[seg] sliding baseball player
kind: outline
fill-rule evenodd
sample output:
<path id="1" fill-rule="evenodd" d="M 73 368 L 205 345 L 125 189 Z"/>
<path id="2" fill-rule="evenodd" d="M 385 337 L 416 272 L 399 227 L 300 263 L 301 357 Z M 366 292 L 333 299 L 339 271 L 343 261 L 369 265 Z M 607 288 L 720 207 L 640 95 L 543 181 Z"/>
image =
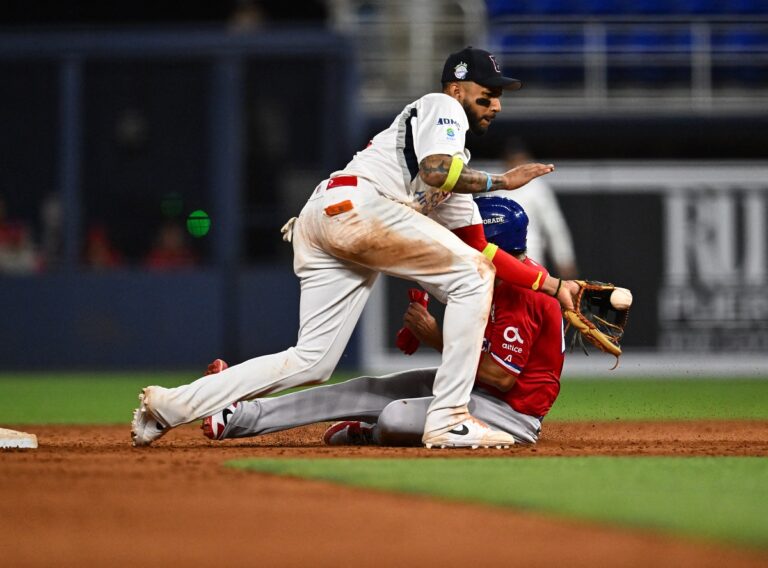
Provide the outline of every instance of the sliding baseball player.
<path id="1" fill-rule="evenodd" d="M 483 349 L 469 403 L 471 415 L 512 436 L 517 443 L 536 443 L 542 420 L 558 396 L 565 349 L 560 305 L 553 298 L 497 281 L 489 321 L 485 331 Z M 342 420 L 325 431 L 324 440 L 328 445 L 415 445 L 420 442 L 429 407 L 437 369 L 417 369 L 382 377 L 363 377 L 335 385 L 314 388 L 283 396 L 234 404 L 202 422 L 204 434 L 213 439 L 238 438 L 263 434 L 321 421 Z M 477 200 L 484 220 L 488 240 L 535 268 L 537 263 L 525 257 L 527 216 L 518 203 L 501 197 L 482 197 Z M 420 341 L 440 351 L 444 349 L 443 337 L 435 320 L 421 304 L 413 302 L 406 313 L 405 324 Z M 214 374 L 227 366 L 223 361 L 217 360 L 208 369 Z"/>
<path id="2" fill-rule="evenodd" d="M 557 297 L 564 307 L 571 307 L 574 285 L 552 277 L 540 266 L 523 263 L 485 240 L 477 207 L 469 194 L 504 188 L 513 189 L 554 170 L 552 164 L 527 164 L 497 175 L 470 169 L 464 144 L 467 130 L 483 135 L 500 110 L 502 91 L 519 89 L 521 81 L 503 76 L 493 56 L 484 50 L 467 48 L 448 57 L 442 73 L 443 92 L 430 94 L 406 106 L 387 129 L 375 136 L 367 148 L 357 153 L 347 166 L 316 186 L 293 226 L 285 229 L 292 237 L 295 271 L 301 282 L 299 337 L 296 346 L 279 353 L 257 357 L 177 388 L 149 387 L 143 389 L 132 423 L 133 445 L 148 445 L 172 428 L 216 413 L 233 403 L 300 385 L 326 381 L 334 370 L 380 272 L 417 282 L 446 305 L 441 366 L 436 371 L 421 441 L 428 447 L 506 446 L 514 441 L 508 433 L 494 429 L 471 415 L 468 406 L 492 293 L 494 273 L 508 284 Z"/>

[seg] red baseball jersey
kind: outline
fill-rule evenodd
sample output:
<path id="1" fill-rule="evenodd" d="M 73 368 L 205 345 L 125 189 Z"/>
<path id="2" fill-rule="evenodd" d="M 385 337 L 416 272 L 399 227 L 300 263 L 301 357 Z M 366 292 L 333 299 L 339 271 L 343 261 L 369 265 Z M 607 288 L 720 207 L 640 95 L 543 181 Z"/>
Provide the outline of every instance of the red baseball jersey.
<path id="1" fill-rule="evenodd" d="M 548 295 L 497 281 L 490 315 L 485 333 L 483 348 L 499 366 L 517 378 L 511 390 L 504 392 L 478 381 L 476 386 L 505 401 L 517 411 L 529 415 L 542 417 L 547 414 L 558 395 L 560 387 L 560 377 L 564 360 L 565 344 L 563 322 L 560 306 L 556 299 Z M 524 262 L 533 267 L 540 266 L 529 258 Z"/>

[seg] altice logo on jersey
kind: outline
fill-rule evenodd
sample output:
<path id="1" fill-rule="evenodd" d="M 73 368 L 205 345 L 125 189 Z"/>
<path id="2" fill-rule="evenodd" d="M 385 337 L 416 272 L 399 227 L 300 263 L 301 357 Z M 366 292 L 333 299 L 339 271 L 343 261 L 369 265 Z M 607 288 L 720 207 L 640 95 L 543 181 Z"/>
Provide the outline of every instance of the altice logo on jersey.
<path id="1" fill-rule="evenodd" d="M 516 353 L 522 353 L 522 348 L 513 344 L 515 343 L 524 344 L 524 341 L 520 335 L 519 328 L 517 327 L 509 326 L 504 330 L 503 335 L 504 339 L 510 343 L 503 343 L 502 348 L 512 351 Z"/>

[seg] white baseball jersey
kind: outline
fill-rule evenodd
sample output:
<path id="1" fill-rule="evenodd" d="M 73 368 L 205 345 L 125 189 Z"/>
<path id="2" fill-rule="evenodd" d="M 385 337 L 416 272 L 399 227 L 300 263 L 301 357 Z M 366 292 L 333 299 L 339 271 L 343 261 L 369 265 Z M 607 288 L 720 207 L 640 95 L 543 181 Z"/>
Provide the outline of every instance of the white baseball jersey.
<path id="1" fill-rule="evenodd" d="M 453 156 L 459 154 L 467 164 L 471 154 L 464 148 L 466 132 L 469 126 L 465 111 L 457 100 L 443 93 L 431 93 L 406 106 L 389 127 L 375 136 L 367 148 L 357 153 L 344 169 L 333 173 L 331 177 L 339 175 L 354 175 L 368 180 L 380 194 L 395 201 L 408 205 L 428 216 L 440 204 L 446 203 L 433 218 L 450 229 L 482 222 L 469 195 L 445 192 L 424 183 L 418 175 L 420 162 L 425 156 L 443 154 Z M 448 207 L 446 201 L 457 202 Z"/>

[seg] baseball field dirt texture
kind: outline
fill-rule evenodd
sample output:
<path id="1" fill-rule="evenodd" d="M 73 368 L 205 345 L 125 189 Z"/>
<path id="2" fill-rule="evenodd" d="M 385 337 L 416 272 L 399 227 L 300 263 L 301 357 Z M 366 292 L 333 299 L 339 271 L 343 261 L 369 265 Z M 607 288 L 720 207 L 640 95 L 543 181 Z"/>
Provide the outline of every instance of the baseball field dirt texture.
<path id="1" fill-rule="evenodd" d="M 188 379 L 184 374 L 129 375 L 117 374 L 0 374 L 0 426 L 36 434 L 39 448 L 0 450 L 0 566 L 468 566 L 756 566 L 768 566 L 768 380 L 564 380 L 561 397 L 545 421 L 540 444 L 503 450 L 428 450 L 420 448 L 326 447 L 320 442 L 325 423 L 249 439 L 214 442 L 202 437 L 197 423 L 178 428 L 148 448 L 131 448 L 129 420 L 139 387 L 154 382 L 172 386 Z"/>

